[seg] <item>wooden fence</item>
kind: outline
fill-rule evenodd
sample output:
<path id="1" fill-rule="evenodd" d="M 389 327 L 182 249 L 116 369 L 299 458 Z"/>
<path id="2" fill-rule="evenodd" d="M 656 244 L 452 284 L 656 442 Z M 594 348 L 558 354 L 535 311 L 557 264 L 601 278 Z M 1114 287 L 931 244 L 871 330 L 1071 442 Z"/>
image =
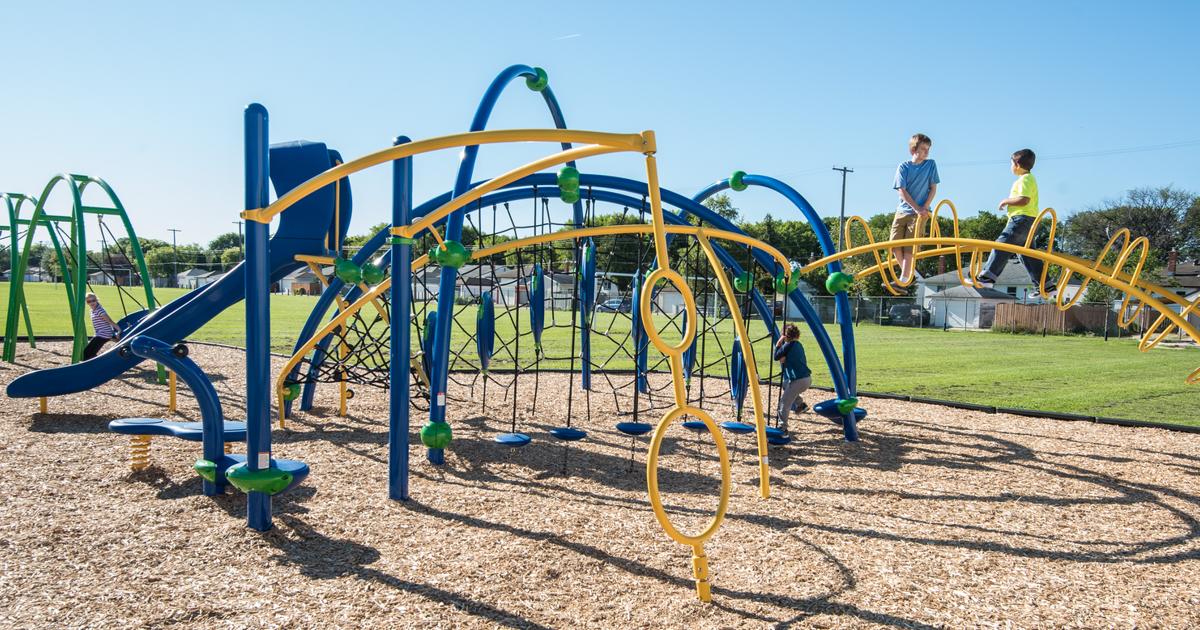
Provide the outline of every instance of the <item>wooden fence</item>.
<path id="1" fill-rule="evenodd" d="M 1011 303 L 998 303 L 996 307 L 992 330 L 1006 332 L 1041 332 L 1062 334 L 1091 332 L 1099 335 L 1137 332 L 1145 330 L 1159 315 L 1150 309 L 1144 309 L 1127 328 L 1119 331 L 1117 327 L 1117 313 L 1107 306 L 1100 304 L 1077 305 L 1063 312 L 1053 304 L 1030 305 Z"/>

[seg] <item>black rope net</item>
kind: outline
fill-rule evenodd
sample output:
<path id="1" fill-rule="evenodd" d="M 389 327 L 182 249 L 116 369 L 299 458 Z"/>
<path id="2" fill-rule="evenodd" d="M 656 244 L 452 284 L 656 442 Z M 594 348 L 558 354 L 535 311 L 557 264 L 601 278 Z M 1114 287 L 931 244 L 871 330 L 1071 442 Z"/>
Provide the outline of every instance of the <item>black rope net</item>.
<path id="1" fill-rule="evenodd" d="M 535 409 L 542 371 L 569 372 L 574 383 L 568 390 L 568 418 L 578 414 L 591 418 L 593 396 L 610 396 L 622 420 L 653 421 L 674 404 L 668 359 L 634 329 L 634 295 L 639 277 L 645 277 L 655 265 L 651 234 L 595 236 L 596 268 L 595 308 L 589 322 L 591 389 L 582 389 L 580 339 L 585 324 L 579 290 L 583 243 L 569 239 L 519 247 L 473 261 L 459 269 L 449 353 L 449 400 L 461 402 L 476 401 L 484 412 L 506 411 L 515 432 L 523 413 L 517 399 L 532 401 Z M 688 384 L 688 404 L 731 417 L 742 416 L 733 401 L 730 378 L 735 325 L 714 273 L 696 238 L 676 234 L 671 241 L 672 266 L 684 275 L 697 303 L 695 358 Z M 348 318 L 319 348 L 303 360 L 292 383 L 342 383 L 388 388 L 391 306 L 385 291 Z M 465 216 L 463 244 L 473 251 L 518 239 L 576 228 L 568 210 L 566 218 L 557 218 L 550 208 L 559 200 L 536 196 L 535 201 L 491 206 L 475 205 Z M 411 402 L 417 409 L 428 410 L 427 326 L 437 307 L 441 268 L 430 265 L 413 271 L 409 320 L 412 332 Z M 738 309 L 746 321 L 763 383 L 764 411 L 769 418 L 781 376 L 769 355 L 773 337 L 746 293 L 739 293 Z M 666 339 L 681 339 L 687 322 L 680 294 L 664 282 L 651 289 L 653 319 Z M 643 199 L 640 207 L 622 206 L 600 216 L 590 190 L 583 191 L 585 226 L 650 223 L 649 201 Z M 486 292 L 490 293 L 494 311 L 494 346 L 486 371 L 478 354 L 476 315 Z M 531 286 L 537 267 L 542 270 L 545 293 L 544 323 L 538 344 L 530 319 Z M 758 285 L 771 309 L 787 314 L 777 303 L 772 281 L 774 271 L 758 269 Z M 437 242 L 427 235 L 413 244 L 414 256 L 433 247 Z M 746 256 L 737 261 L 747 269 L 755 268 L 748 249 L 728 250 Z M 646 371 L 636 369 L 639 343 L 646 345 Z M 743 410 L 751 409 L 748 394 Z"/>

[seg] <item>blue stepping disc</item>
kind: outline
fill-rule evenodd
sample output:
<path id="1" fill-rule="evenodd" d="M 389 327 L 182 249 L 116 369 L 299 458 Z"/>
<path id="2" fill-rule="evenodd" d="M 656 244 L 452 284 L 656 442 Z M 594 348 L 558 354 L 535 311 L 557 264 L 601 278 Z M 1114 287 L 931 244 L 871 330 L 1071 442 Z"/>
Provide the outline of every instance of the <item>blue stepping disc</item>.
<path id="1" fill-rule="evenodd" d="M 751 433 L 755 431 L 755 426 L 746 423 L 727 421 L 720 424 L 723 429 L 737 435 L 741 435 Z"/>
<path id="2" fill-rule="evenodd" d="M 777 436 L 771 436 L 767 438 L 768 443 L 772 445 L 780 446 L 785 445 L 791 442 L 793 438 L 786 436 L 781 435 Z"/>
<path id="3" fill-rule="evenodd" d="M 653 428 L 651 424 L 636 422 L 621 422 L 616 425 L 617 430 L 625 434 L 632 436 L 640 436 L 649 433 Z"/>
<path id="4" fill-rule="evenodd" d="M 557 439 L 567 441 L 577 441 L 583 439 L 587 434 L 585 431 L 570 427 L 560 427 L 549 430 L 550 435 Z"/>
<path id="5" fill-rule="evenodd" d="M 696 432 L 707 432 L 708 429 L 706 424 L 702 421 L 696 420 L 682 422 L 682 426 L 686 429 Z"/>
<path id="6" fill-rule="evenodd" d="M 768 438 L 769 439 L 773 437 L 777 438 L 779 437 L 783 437 L 786 435 L 784 431 L 778 428 L 774 427 L 768 427 L 765 429 L 765 433 Z"/>
<path id="7" fill-rule="evenodd" d="M 524 446 L 530 443 L 531 439 L 528 435 L 517 433 L 507 433 L 498 435 L 494 439 L 495 442 L 502 445 L 512 447 L 519 447 Z"/>

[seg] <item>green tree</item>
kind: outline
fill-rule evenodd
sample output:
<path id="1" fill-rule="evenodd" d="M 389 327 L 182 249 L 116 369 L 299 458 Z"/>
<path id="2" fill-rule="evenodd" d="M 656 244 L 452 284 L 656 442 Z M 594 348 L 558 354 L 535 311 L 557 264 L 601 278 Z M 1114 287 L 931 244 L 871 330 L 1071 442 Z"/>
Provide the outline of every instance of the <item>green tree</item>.
<path id="1" fill-rule="evenodd" d="M 387 222 L 382 222 L 371 226 L 365 234 L 361 234 L 348 236 L 344 239 L 344 247 L 352 249 L 360 248 L 366 244 L 373 236 L 382 230 L 386 230 L 391 228 L 391 224 Z"/>
<path id="2" fill-rule="evenodd" d="M 1160 188 L 1140 188 L 1129 190 L 1121 198 L 1106 202 L 1099 207 L 1075 213 L 1065 223 L 1062 240 L 1064 250 L 1079 257 L 1091 259 L 1098 255 L 1114 233 L 1122 227 L 1129 229 L 1134 237 L 1145 236 L 1151 242 L 1150 263 L 1152 267 L 1160 267 L 1171 250 L 1193 251 L 1200 246 L 1200 237 L 1195 229 L 1200 223 L 1200 211 L 1197 207 L 1197 195 L 1168 186 Z"/>
<path id="3" fill-rule="evenodd" d="M 228 232 L 218 236 L 208 243 L 208 250 L 216 252 L 223 252 L 231 248 L 239 248 L 242 244 L 242 237 L 236 232 Z"/>
<path id="4" fill-rule="evenodd" d="M 715 212 L 722 217 L 736 224 L 740 216 L 739 208 L 735 207 L 729 195 L 725 193 L 721 193 L 706 199 L 703 203 L 704 206 Z"/>
<path id="5" fill-rule="evenodd" d="M 237 247 L 230 247 L 221 252 L 220 260 L 222 269 L 227 271 L 243 260 L 243 252 L 241 248 Z"/>
<path id="6" fill-rule="evenodd" d="M 200 246 L 195 244 L 179 246 L 177 249 L 173 247 L 163 247 L 155 248 L 145 256 L 148 269 L 152 277 L 163 278 L 169 278 L 178 273 L 182 273 L 193 267 L 206 264 L 208 260 Z"/>

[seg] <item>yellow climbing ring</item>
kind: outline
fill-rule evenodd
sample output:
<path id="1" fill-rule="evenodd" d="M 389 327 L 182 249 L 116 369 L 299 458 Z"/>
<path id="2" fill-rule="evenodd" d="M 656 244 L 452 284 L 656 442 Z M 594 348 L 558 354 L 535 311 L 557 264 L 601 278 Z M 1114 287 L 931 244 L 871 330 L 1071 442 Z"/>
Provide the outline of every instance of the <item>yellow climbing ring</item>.
<path id="1" fill-rule="evenodd" d="M 718 426 L 706 412 L 696 407 L 681 406 L 668 411 L 659 422 L 652 437 L 647 464 L 647 487 L 654 514 L 668 536 L 680 544 L 692 546 L 693 552 L 693 568 L 698 596 L 703 602 L 711 601 L 711 584 L 704 544 L 717 530 L 724 518 L 727 509 L 731 486 L 730 464 L 724 440 Z M 691 535 L 681 532 L 672 523 L 663 506 L 657 478 L 658 460 L 664 436 L 670 425 L 682 416 L 692 416 L 702 421 L 713 438 L 720 456 L 721 476 L 721 486 L 719 502 L 715 515 L 706 528 L 697 534 Z"/>

